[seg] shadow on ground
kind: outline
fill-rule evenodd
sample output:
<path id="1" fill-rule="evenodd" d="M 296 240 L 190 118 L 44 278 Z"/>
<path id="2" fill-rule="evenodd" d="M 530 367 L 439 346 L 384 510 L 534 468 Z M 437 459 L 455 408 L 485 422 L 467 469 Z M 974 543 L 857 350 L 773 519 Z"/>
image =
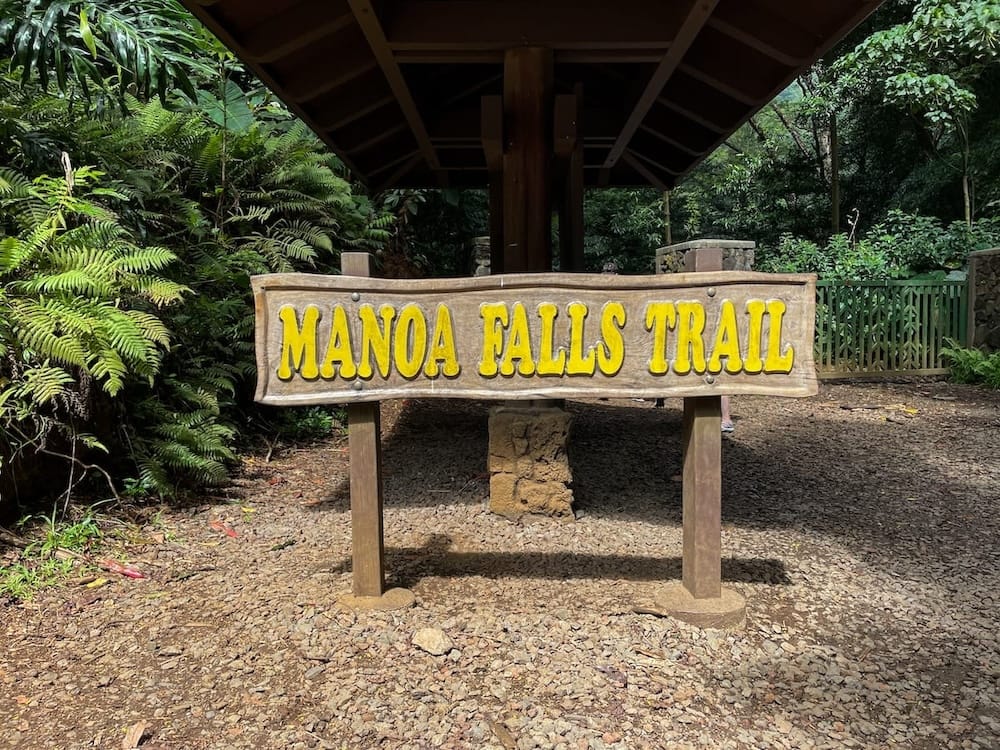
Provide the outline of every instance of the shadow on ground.
<path id="1" fill-rule="evenodd" d="M 620 556 L 571 553 L 480 552 L 454 551 L 452 538 L 445 534 L 433 535 L 424 546 L 413 548 L 386 548 L 386 567 L 393 572 L 394 584 L 409 588 L 428 577 L 459 578 L 463 577 L 506 578 L 544 578 L 554 580 L 572 580 L 577 578 L 623 580 L 639 582 L 677 580 L 681 579 L 681 557 Z M 722 561 L 722 580 L 728 582 L 791 585 L 784 563 L 778 560 L 766 559 L 727 558 Z M 339 572 L 350 572 L 353 567 L 348 557 L 333 567 Z"/>
<path id="2" fill-rule="evenodd" d="M 923 577 L 937 564 L 954 564 L 954 548 L 940 541 L 955 534 L 991 545 L 997 531 L 993 523 L 967 529 L 968 520 L 983 517 L 983 473 L 953 471 L 963 459 L 963 445 L 989 440 L 990 425 L 959 410 L 948 416 L 906 424 L 866 419 L 846 419 L 838 409 L 781 409 L 773 399 L 744 399 L 737 405 L 738 431 L 723 447 L 723 523 L 739 529 L 789 528 L 824 535 L 894 567 L 896 574 Z M 592 518 L 618 518 L 673 525 L 681 523 L 681 484 L 672 480 L 681 468 L 681 401 L 672 399 L 663 410 L 647 404 L 613 402 L 569 402 L 574 419 L 570 448 L 576 506 Z M 394 428 L 383 440 L 385 502 L 387 507 L 432 507 L 457 503 L 482 504 L 489 494 L 486 470 L 488 402 L 429 400 L 408 402 Z M 441 566 L 454 571 L 461 564 L 468 575 L 498 565 L 511 575 L 522 568 L 550 568 L 559 575 L 559 562 L 497 559 L 464 555 L 445 559 Z M 349 484 L 344 479 L 317 509 L 345 511 L 349 508 Z M 677 577 L 661 568 L 652 578 Z M 591 569 L 599 570 L 603 562 L 594 559 Z M 976 456 L 965 456 L 974 470 Z M 628 565 L 627 560 L 614 560 L 615 566 Z"/>

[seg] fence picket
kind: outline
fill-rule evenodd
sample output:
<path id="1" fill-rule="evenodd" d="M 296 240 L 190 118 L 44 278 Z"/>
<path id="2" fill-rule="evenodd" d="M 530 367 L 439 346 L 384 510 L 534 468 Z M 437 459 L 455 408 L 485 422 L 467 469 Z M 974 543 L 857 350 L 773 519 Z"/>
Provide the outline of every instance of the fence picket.
<path id="1" fill-rule="evenodd" d="M 908 281 L 869 282 L 820 281 L 817 285 L 816 354 L 817 366 L 821 377 L 838 377 L 914 373 L 930 374 L 946 372 L 941 352 L 947 338 L 963 343 L 965 336 L 967 288 L 964 281 Z"/>

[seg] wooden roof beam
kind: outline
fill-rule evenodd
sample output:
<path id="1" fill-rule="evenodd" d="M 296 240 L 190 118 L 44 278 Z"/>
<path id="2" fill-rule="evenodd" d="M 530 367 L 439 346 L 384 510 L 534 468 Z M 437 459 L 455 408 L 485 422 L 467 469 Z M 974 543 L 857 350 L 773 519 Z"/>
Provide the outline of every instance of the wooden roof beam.
<path id="1" fill-rule="evenodd" d="M 356 67 L 344 67 L 337 75 L 324 75 L 318 70 L 315 75 L 306 78 L 298 79 L 296 83 L 287 87 L 288 97 L 293 101 L 301 103 L 310 102 L 334 91 L 348 83 L 378 68 L 377 62 L 373 60 L 366 60 L 357 62 Z"/>
<path id="2" fill-rule="evenodd" d="M 391 125 L 367 128 L 367 135 L 363 136 L 352 141 L 345 138 L 343 132 L 338 133 L 338 140 L 346 150 L 354 155 L 359 154 L 406 130 L 407 126 L 405 122 L 399 122 Z"/>
<path id="3" fill-rule="evenodd" d="M 698 151 L 689 147 L 682 143 L 648 126 L 644 123 L 640 128 L 640 132 L 648 133 L 653 136 L 691 156 L 697 156 L 701 154 Z"/>
<path id="4" fill-rule="evenodd" d="M 461 49 L 410 49 L 394 50 L 394 55 L 399 64 L 426 64 L 430 65 L 453 64 L 502 64 L 505 50 L 499 48 Z M 631 48 L 573 49 L 557 49 L 555 55 L 556 64 L 646 63 L 651 64 L 657 63 L 663 58 L 664 48 L 635 47 Z"/>
<path id="5" fill-rule="evenodd" d="M 376 186 L 372 193 L 379 193 L 396 186 L 404 177 L 410 173 L 420 164 L 424 161 L 423 154 L 416 152 L 408 158 L 400 163 L 397 169 Z"/>
<path id="6" fill-rule="evenodd" d="M 682 173 L 690 159 L 690 155 L 678 148 L 665 142 L 646 131 L 640 130 L 629 144 L 628 151 L 649 163 L 654 164 L 665 172 L 676 176 Z"/>
<path id="7" fill-rule="evenodd" d="M 669 137 L 675 145 L 691 150 L 692 154 L 699 155 L 716 141 L 718 134 L 715 129 L 710 130 L 686 117 L 663 106 L 658 104 L 651 109 L 643 123 L 643 128 L 647 128 L 663 137 Z"/>
<path id="8" fill-rule="evenodd" d="M 348 28 L 354 23 L 354 17 L 344 1 L 343 6 L 346 11 L 338 14 L 332 13 L 328 0 L 307 0 L 252 28 L 242 35 L 240 41 L 245 52 L 244 59 L 248 62 L 274 62 Z"/>
<path id="9" fill-rule="evenodd" d="M 646 115 L 657 99 L 668 80 L 672 77 L 717 4 L 720 0 L 695 0 L 688 7 L 685 18 L 669 49 L 651 77 L 604 163 L 604 169 L 610 170 L 622 155 Z"/>
<path id="10" fill-rule="evenodd" d="M 747 93 L 737 87 L 723 81 L 700 69 L 688 64 L 682 64 L 677 69 L 735 101 L 747 105 L 756 105 L 760 100 L 759 96 L 752 93 Z"/>
<path id="11" fill-rule="evenodd" d="M 681 115 L 687 119 L 699 125 L 712 133 L 720 135 L 726 133 L 727 129 L 726 126 L 691 110 L 671 100 L 664 97 L 657 98 L 657 103 Z"/>
<path id="12" fill-rule="evenodd" d="M 622 155 L 622 159 L 644 179 L 653 186 L 664 192 L 671 189 L 673 180 L 667 180 L 656 173 L 633 155 L 631 151 L 627 151 Z"/>
<path id="13" fill-rule="evenodd" d="M 361 103 L 354 99 L 345 97 L 336 99 L 325 106 L 315 108 L 317 121 L 323 130 L 330 131 L 336 131 L 373 113 L 394 104 L 395 100 L 391 93 Z"/>
<path id="14" fill-rule="evenodd" d="M 440 164 L 435 150 L 407 83 L 387 42 L 384 31 L 370 0 L 349 0 L 350 5 L 371 49 L 375 56 L 417 143 L 420 152 L 430 169 L 435 172 L 439 172 Z"/>
<path id="15" fill-rule="evenodd" d="M 784 17 L 775 13 L 754 0 L 721 0 L 707 26 L 787 66 L 797 68 L 811 60 L 822 41 L 812 33 L 790 22 Z"/>
<path id="16" fill-rule="evenodd" d="M 429 128 L 433 140 L 449 140 L 453 141 L 478 131 L 481 120 L 481 108 L 465 106 L 444 111 L 438 118 L 429 121 Z M 581 120 L 584 126 L 581 132 L 588 138 L 605 138 L 613 141 L 621 122 L 621 116 L 608 106 L 602 107 L 590 102 L 581 115 Z M 481 98 L 486 99 L 491 98 L 487 96 Z"/>
<path id="17" fill-rule="evenodd" d="M 680 172 L 670 168 L 662 164 L 648 156 L 635 150 L 630 148 L 628 152 L 633 158 L 639 160 L 645 164 L 659 171 L 663 174 L 673 177 L 679 176 Z"/>
<path id="18" fill-rule="evenodd" d="M 630 47 L 618 49 L 565 49 L 556 51 L 555 61 L 557 65 L 566 64 L 625 64 L 629 63 L 652 64 L 659 63 L 663 56 L 664 51 L 662 47 L 649 48 L 641 47 Z"/>
<path id="19" fill-rule="evenodd" d="M 271 68 L 279 79 L 288 78 L 285 90 L 289 98 L 297 102 L 307 102 L 316 99 L 377 68 L 377 60 L 373 57 L 364 37 L 354 29 L 352 33 L 340 34 L 343 38 L 338 46 L 339 57 L 336 67 L 330 64 L 328 54 L 316 55 L 317 59 L 303 71 L 302 67 L 291 67 L 286 74 L 283 69 L 290 66 L 278 64 Z"/>
<path id="20" fill-rule="evenodd" d="M 816 38 L 816 46 L 805 62 L 810 65 L 829 49 L 838 40 L 843 38 L 878 6 L 881 0 L 854 0 L 852 13 L 838 27 L 827 30 L 822 39 Z M 726 141 L 731 133 L 751 118 L 758 108 L 753 108 L 737 121 L 718 131 L 719 137 L 713 145 L 707 149 L 687 167 L 682 175 L 678 175 L 679 179 L 690 173 L 696 168 L 712 153 Z M 777 96 L 796 78 L 797 70 L 793 70 L 760 102 L 763 104 Z M 668 106 L 674 106 L 670 103 L 662 102 Z"/>
<path id="21" fill-rule="evenodd" d="M 372 166 L 368 171 L 369 176 L 373 178 L 388 171 L 392 168 L 415 159 L 418 163 L 423 159 L 419 149 L 407 149 L 382 162 L 374 162 L 379 166 Z M 387 180 L 377 184 L 384 185 Z"/>
<path id="22" fill-rule="evenodd" d="M 508 0 L 421 0 L 421 2 L 397 2 L 389 8 L 384 21 L 389 46 L 394 52 L 502 50 L 518 46 L 538 46 L 554 50 L 577 49 L 591 50 L 640 48 L 665 50 L 678 32 L 681 23 L 674 4 L 647 0 L 618 0 L 614 3 L 588 2 L 569 10 L 565 3 L 538 2 L 513 3 Z"/>
<path id="23" fill-rule="evenodd" d="M 667 99 L 676 104 L 678 103 L 719 126 L 722 131 L 728 131 L 745 116 L 755 104 L 740 101 L 721 91 L 710 83 L 694 77 L 684 71 L 678 71 L 661 93 L 660 99 Z M 769 97 L 758 103 L 763 103 L 774 97 Z"/>

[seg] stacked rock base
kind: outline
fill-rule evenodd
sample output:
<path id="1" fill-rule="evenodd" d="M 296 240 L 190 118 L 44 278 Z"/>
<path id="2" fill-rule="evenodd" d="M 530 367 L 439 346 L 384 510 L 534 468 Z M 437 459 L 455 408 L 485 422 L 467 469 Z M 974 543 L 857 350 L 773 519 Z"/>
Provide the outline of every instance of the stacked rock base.
<path id="1" fill-rule="evenodd" d="M 496 407 L 490 412 L 489 431 L 490 511 L 509 517 L 519 517 L 526 514 L 538 514 L 569 519 L 574 518 L 572 506 L 573 494 L 570 485 L 573 480 L 566 449 L 569 435 L 570 416 L 565 410 L 555 407 L 504 407 Z"/>

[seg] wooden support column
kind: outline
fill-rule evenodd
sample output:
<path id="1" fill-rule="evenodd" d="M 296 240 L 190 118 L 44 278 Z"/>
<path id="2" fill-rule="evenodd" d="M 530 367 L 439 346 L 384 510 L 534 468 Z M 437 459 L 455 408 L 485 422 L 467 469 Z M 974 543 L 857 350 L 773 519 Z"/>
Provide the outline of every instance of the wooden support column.
<path id="1" fill-rule="evenodd" d="M 683 584 L 690 594 L 697 599 L 721 597 L 721 397 L 684 398 L 683 440 Z M 685 273 L 721 271 L 723 267 L 723 254 L 721 248 L 698 248 L 685 254 Z"/>
<path id="2" fill-rule="evenodd" d="M 582 272 L 584 268 L 584 177 L 583 138 L 579 123 L 582 106 L 582 86 L 578 85 L 574 94 L 557 96 L 555 102 L 554 131 L 555 154 L 562 174 L 562 192 L 559 210 L 560 270 L 567 272 Z"/>
<path id="3" fill-rule="evenodd" d="M 551 137 L 553 54 L 551 49 L 532 47 L 517 47 L 506 51 L 504 61 L 504 92 L 505 148 L 503 164 L 504 273 L 551 271 L 551 170 L 552 150 Z"/>
<path id="4" fill-rule="evenodd" d="M 745 600 L 737 592 L 721 587 L 721 491 L 722 445 L 721 430 L 722 396 L 703 396 L 684 399 L 683 428 L 683 469 L 682 473 L 683 537 L 682 583 L 669 587 L 656 598 L 657 607 L 676 618 L 705 627 L 728 627 L 742 623 L 745 616 Z M 723 267 L 723 250 L 717 247 L 704 247 L 688 251 L 684 260 L 686 273 L 721 271 Z"/>
<path id="5" fill-rule="evenodd" d="M 682 578 L 684 586 L 695 599 L 718 598 L 721 594 L 721 398 L 711 397 L 684 398 L 683 427 L 683 551 Z"/>
<path id="6" fill-rule="evenodd" d="M 411 606 L 414 602 L 413 594 L 405 589 L 385 590 L 384 542 L 383 537 L 383 496 L 380 418 L 380 402 L 351 404 L 347 406 L 349 439 L 353 581 L 352 595 L 341 599 L 343 603 L 358 609 L 392 610 Z M 371 255 L 367 253 L 345 253 L 341 256 L 343 276 L 371 277 Z"/>
<path id="7" fill-rule="evenodd" d="M 504 204 L 503 153 L 504 149 L 503 132 L 503 97 L 495 95 L 481 97 L 481 138 L 488 171 L 489 203 L 489 225 L 490 237 L 491 275 L 504 273 Z"/>

